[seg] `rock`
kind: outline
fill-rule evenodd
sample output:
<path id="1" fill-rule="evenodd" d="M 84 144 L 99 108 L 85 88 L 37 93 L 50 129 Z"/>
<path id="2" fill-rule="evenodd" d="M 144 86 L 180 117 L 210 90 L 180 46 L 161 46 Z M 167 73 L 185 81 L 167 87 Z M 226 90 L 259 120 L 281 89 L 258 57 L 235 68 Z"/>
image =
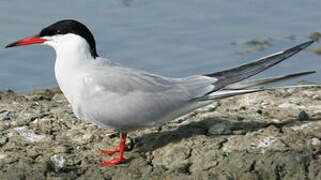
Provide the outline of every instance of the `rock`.
<path id="1" fill-rule="evenodd" d="M 6 158 L 8 156 L 5 154 L 0 154 L 0 160 Z"/>
<path id="2" fill-rule="evenodd" d="M 321 145 L 321 141 L 317 138 L 313 137 L 315 138 L 312 138 L 311 143 L 312 145 L 317 146 Z"/>
<path id="3" fill-rule="evenodd" d="M 0 137 L 0 147 L 8 142 L 8 137 Z"/>
<path id="4" fill-rule="evenodd" d="M 225 135 L 230 134 L 232 133 L 232 129 L 233 127 L 232 123 L 226 122 L 222 122 L 217 124 L 216 124 L 210 127 L 208 131 L 209 134 L 216 135 Z"/>
<path id="5" fill-rule="evenodd" d="M 51 155 L 50 159 L 54 165 L 55 168 L 57 172 L 62 169 L 65 168 L 66 162 L 65 157 L 61 154 L 56 154 L 52 156 Z"/>
<path id="6" fill-rule="evenodd" d="M 321 53 L 321 46 L 318 46 L 314 48 L 311 50 L 315 53 L 320 55 Z"/>
<path id="7" fill-rule="evenodd" d="M 284 108 L 300 109 L 304 109 L 306 107 L 303 105 L 298 104 L 291 102 L 285 102 L 281 104 L 277 107 Z"/>
<path id="8" fill-rule="evenodd" d="M 5 120 L 13 120 L 14 118 L 14 114 L 13 116 L 12 112 L 5 110 L 1 110 L 0 113 L 0 119 Z"/>
<path id="9" fill-rule="evenodd" d="M 257 149 L 261 151 L 261 153 L 263 153 L 272 146 L 275 141 L 278 140 L 277 137 L 273 136 L 269 136 L 262 138 L 257 141 L 252 143 L 251 146 L 253 149 Z"/>
<path id="10" fill-rule="evenodd" d="M 312 32 L 309 36 L 309 38 L 315 41 L 318 41 L 321 37 L 321 33 L 317 32 Z"/>
<path id="11" fill-rule="evenodd" d="M 44 140 L 48 138 L 44 135 L 38 135 L 34 133 L 27 129 L 27 127 L 17 127 L 13 129 L 17 132 L 18 132 L 18 134 L 25 138 L 27 141 L 32 142 L 44 141 Z"/>
<path id="12" fill-rule="evenodd" d="M 189 165 L 189 162 L 188 157 L 190 156 L 191 150 L 191 149 L 185 146 L 177 146 L 171 147 L 172 146 L 165 148 L 161 151 L 156 151 L 154 155 L 153 153 L 154 158 L 153 160 L 153 164 L 157 166 L 163 166 L 171 171 L 185 171 L 185 167 L 186 169 Z"/>

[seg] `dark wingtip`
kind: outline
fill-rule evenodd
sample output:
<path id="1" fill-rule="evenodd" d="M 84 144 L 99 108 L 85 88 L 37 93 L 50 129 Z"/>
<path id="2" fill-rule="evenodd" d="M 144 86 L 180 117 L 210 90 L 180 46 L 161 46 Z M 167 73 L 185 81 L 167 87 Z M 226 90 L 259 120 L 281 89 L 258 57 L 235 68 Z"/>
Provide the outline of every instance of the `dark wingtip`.
<path id="1" fill-rule="evenodd" d="M 310 42 L 312 43 L 316 41 L 312 39 L 307 42 Z"/>
<path id="2" fill-rule="evenodd" d="M 309 46 L 316 41 L 312 40 L 308 40 L 310 41 L 307 41 L 296 46 L 290 48 L 283 51 L 282 52 L 282 53 L 287 54 L 288 54 L 286 58 L 288 58 L 301 51 Z"/>
<path id="3" fill-rule="evenodd" d="M 312 74 L 318 72 L 314 70 L 312 71 L 305 72 L 308 74 Z"/>
<path id="4" fill-rule="evenodd" d="M 310 41 L 307 41 L 296 46 L 292 48 L 288 49 L 290 51 L 295 49 L 299 49 L 298 48 L 302 50 L 303 49 L 304 49 L 309 46 L 316 41 L 312 40 L 308 40 Z"/>
<path id="5" fill-rule="evenodd" d="M 311 39 L 306 42 L 311 42 L 312 43 L 317 41 L 313 39 Z"/>
<path id="6" fill-rule="evenodd" d="M 316 41 L 314 40 L 310 40 L 306 42 L 301 45 L 305 44 L 304 45 L 306 46 L 304 47 L 307 47 L 314 43 Z"/>

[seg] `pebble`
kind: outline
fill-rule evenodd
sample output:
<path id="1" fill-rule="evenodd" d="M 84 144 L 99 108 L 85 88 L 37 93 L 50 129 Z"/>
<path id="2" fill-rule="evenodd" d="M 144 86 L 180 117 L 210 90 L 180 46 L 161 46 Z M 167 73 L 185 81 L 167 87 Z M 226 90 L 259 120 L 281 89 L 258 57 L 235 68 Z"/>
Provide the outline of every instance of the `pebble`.
<path id="1" fill-rule="evenodd" d="M 0 154 L 0 159 L 3 159 L 7 157 L 7 155 L 5 154 Z"/>
<path id="2" fill-rule="evenodd" d="M 13 129 L 20 135 L 26 139 L 27 141 L 32 142 L 38 142 L 43 140 L 47 138 L 46 137 L 45 135 L 38 135 L 27 129 L 28 128 L 24 126 L 22 127 L 17 127 Z"/>
<path id="3" fill-rule="evenodd" d="M 315 137 L 310 140 L 312 141 L 311 144 L 315 146 L 316 146 L 321 144 L 321 142 L 317 137 L 316 139 Z"/>
<path id="4" fill-rule="evenodd" d="M 308 114 L 304 111 L 301 111 L 298 115 L 298 120 L 301 121 L 308 121 L 310 118 Z"/>
<path id="5" fill-rule="evenodd" d="M 277 107 L 281 108 L 285 108 L 300 109 L 304 109 L 305 107 L 305 106 L 291 102 L 285 102 L 281 104 Z"/>
<path id="6" fill-rule="evenodd" d="M 56 154 L 52 156 L 51 155 L 50 159 L 53 163 L 55 165 L 56 171 L 58 171 L 63 168 L 65 167 L 65 163 L 66 161 L 65 157 L 61 154 Z"/>
<path id="7" fill-rule="evenodd" d="M 226 122 L 223 122 L 216 124 L 210 127 L 208 131 L 209 134 L 215 135 L 230 134 L 232 133 L 232 129 L 233 127 L 232 123 Z"/>
<path id="8" fill-rule="evenodd" d="M 0 146 L 6 144 L 8 142 L 8 138 L 6 137 L 1 137 L 0 140 Z"/>

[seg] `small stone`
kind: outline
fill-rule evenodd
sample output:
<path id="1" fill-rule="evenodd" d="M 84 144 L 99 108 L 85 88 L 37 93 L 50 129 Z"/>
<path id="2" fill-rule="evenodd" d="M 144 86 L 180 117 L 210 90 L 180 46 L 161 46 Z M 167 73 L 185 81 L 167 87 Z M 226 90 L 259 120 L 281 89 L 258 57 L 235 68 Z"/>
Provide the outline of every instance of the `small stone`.
<path id="1" fill-rule="evenodd" d="M 30 130 L 25 126 L 20 126 L 22 127 L 17 127 L 13 129 L 21 136 L 25 138 L 24 139 L 30 142 L 36 142 L 48 140 L 47 136 L 45 135 L 40 135 L 36 134 L 32 131 Z"/>
<path id="2" fill-rule="evenodd" d="M 187 120 L 188 121 L 184 121 L 178 124 L 178 126 L 185 126 L 191 124 L 191 121 Z"/>
<path id="3" fill-rule="evenodd" d="M 7 155 L 5 154 L 0 154 L 0 159 L 3 159 L 7 157 Z"/>
<path id="4" fill-rule="evenodd" d="M 208 131 L 209 134 L 216 135 L 230 134 L 232 133 L 232 129 L 233 125 L 231 123 L 227 122 L 223 122 L 216 124 L 210 127 Z"/>
<path id="5" fill-rule="evenodd" d="M 278 119 L 271 119 L 271 121 L 275 123 L 279 123 L 281 121 Z"/>
<path id="6" fill-rule="evenodd" d="M 261 106 L 266 106 L 272 104 L 270 102 L 264 101 L 261 103 Z"/>
<path id="7" fill-rule="evenodd" d="M 0 146 L 1 146 L 7 143 L 8 142 L 8 138 L 6 137 L 1 137 L 0 140 Z"/>
<path id="8" fill-rule="evenodd" d="M 14 119 L 14 117 L 12 113 L 12 112 L 5 110 L 1 110 L 0 115 L 0 119 L 5 120 L 10 120 Z"/>
<path id="9" fill-rule="evenodd" d="M 305 107 L 305 106 L 291 102 L 285 102 L 281 104 L 277 107 L 281 108 L 285 108 L 298 109 L 304 109 Z"/>
<path id="10" fill-rule="evenodd" d="M 244 120 L 245 118 L 241 116 L 237 116 L 237 120 L 240 121 Z"/>
<path id="11" fill-rule="evenodd" d="M 316 139 L 315 137 L 311 139 L 311 144 L 315 146 L 317 146 L 321 144 L 321 142 L 317 137 Z"/>
<path id="12" fill-rule="evenodd" d="M 308 114 L 304 111 L 301 111 L 298 115 L 298 120 L 301 121 L 308 121 L 310 118 Z"/>
<path id="13" fill-rule="evenodd" d="M 260 109 L 256 111 L 258 114 L 262 115 L 263 111 Z"/>
<path id="14" fill-rule="evenodd" d="M 63 155 L 61 154 L 56 154 L 52 156 L 51 155 L 50 159 L 54 165 L 56 170 L 57 171 L 58 171 L 63 168 L 65 167 L 65 163 L 66 161 Z"/>

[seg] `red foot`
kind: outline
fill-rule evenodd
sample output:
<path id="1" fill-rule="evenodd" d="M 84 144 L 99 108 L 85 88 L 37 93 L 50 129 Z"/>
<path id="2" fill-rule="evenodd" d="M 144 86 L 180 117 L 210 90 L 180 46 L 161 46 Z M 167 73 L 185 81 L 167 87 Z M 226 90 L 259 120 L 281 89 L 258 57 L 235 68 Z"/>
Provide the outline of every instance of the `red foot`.
<path id="1" fill-rule="evenodd" d="M 117 157 L 117 158 L 112 159 L 114 160 L 108 161 L 104 161 L 102 162 L 102 166 L 117 165 L 122 163 L 126 160 L 125 159 L 121 157 Z"/>
<path id="2" fill-rule="evenodd" d="M 112 155 L 118 152 L 120 152 L 120 150 L 118 149 L 110 151 L 106 150 L 100 150 L 102 155 Z"/>
<path id="3" fill-rule="evenodd" d="M 100 150 L 102 154 L 108 155 L 112 155 L 118 152 L 120 153 L 119 157 L 112 159 L 114 160 L 108 161 L 104 161 L 102 162 L 102 166 L 104 166 L 117 165 L 123 163 L 125 160 L 124 156 L 125 152 L 125 148 L 126 144 L 127 133 L 121 133 L 121 139 L 118 148 L 112 151 Z"/>

